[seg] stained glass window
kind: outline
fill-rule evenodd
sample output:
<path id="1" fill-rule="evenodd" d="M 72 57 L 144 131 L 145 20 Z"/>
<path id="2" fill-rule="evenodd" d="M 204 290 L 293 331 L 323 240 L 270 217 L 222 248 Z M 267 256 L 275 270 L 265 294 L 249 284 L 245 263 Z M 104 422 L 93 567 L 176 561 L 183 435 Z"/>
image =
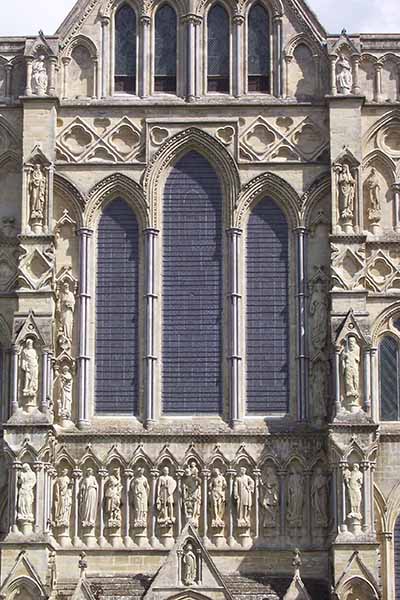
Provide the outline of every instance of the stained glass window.
<path id="1" fill-rule="evenodd" d="M 248 87 L 249 91 L 264 92 L 268 92 L 270 88 L 269 79 L 270 48 L 269 33 L 269 16 L 264 7 L 259 4 L 255 4 L 250 10 L 248 20 Z"/>
<path id="2" fill-rule="evenodd" d="M 155 22 L 155 91 L 176 92 L 176 74 L 177 52 L 177 21 L 175 11 L 168 5 L 163 5 L 157 12 Z"/>
<path id="3" fill-rule="evenodd" d="M 216 92 L 229 93 L 230 58 L 230 37 L 229 18 L 227 12 L 221 5 L 217 4 L 210 11 L 208 15 L 208 46 L 208 92 Z"/>
<path id="4" fill-rule="evenodd" d="M 391 336 L 385 336 L 382 340 L 379 347 L 380 395 L 380 409 L 382 421 L 400 421 L 400 361 L 399 344 L 395 338 Z"/>
<path id="5" fill-rule="evenodd" d="M 133 9 L 129 5 L 125 4 L 116 12 L 115 23 L 115 92 L 136 93 L 136 15 Z"/>

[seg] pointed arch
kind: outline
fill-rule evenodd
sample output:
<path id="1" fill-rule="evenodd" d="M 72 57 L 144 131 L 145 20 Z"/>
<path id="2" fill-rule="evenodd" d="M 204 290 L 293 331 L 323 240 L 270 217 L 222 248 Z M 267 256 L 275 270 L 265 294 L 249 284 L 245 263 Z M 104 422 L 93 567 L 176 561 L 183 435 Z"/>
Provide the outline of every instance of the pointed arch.
<path id="1" fill-rule="evenodd" d="M 143 185 L 145 196 L 151 215 L 151 226 L 156 227 L 160 220 L 160 209 L 163 190 L 169 169 L 185 154 L 193 150 L 204 156 L 210 163 L 219 177 L 222 185 L 224 202 L 225 226 L 233 225 L 233 213 L 240 189 L 240 179 L 236 163 L 223 145 L 217 140 L 200 129 L 193 127 L 178 133 L 165 142 L 151 160 L 144 174 Z"/>
<path id="2" fill-rule="evenodd" d="M 67 197 L 73 206 L 75 220 L 76 220 L 78 230 L 83 224 L 83 215 L 85 208 L 85 200 L 83 194 L 76 185 L 67 177 L 58 173 L 54 173 L 54 193 L 63 197 Z"/>
<path id="3" fill-rule="evenodd" d="M 301 200 L 304 212 L 303 221 L 306 228 L 310 228 L 313 212 L 315 207 L 324 196 L 331 193 L 331 177 L 330 172 L 322 174 L 315 179 L 303 195 Z"/>
<path id="4" fill-rule="evenodd" d="M 154 92 L 177 93 L 177 71 L 178 49 L 178 16 L 174 5 L 166 1 L 157 6 L 154 17 Z"/>

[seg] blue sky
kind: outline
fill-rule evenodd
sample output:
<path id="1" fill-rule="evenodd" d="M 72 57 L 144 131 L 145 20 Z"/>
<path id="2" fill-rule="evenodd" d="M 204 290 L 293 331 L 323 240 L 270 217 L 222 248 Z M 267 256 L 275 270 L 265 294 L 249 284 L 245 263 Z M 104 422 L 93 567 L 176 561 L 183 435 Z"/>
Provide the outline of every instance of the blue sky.
<path id="1" fill-rule="evenodd" d="M 329 32 L 340 32 L 344 27 L 350 32 L 400 32 L 400 19 L 399 0 L 309 0 L 309 4 Z M 75 3 L 75 0 L 0 0 L 2 5 L 0 11 L 0 35 L 28 35 L 37 33 L 38 29 L 42 29 L 48 34 L 54 33 L 58 26 Z"/>

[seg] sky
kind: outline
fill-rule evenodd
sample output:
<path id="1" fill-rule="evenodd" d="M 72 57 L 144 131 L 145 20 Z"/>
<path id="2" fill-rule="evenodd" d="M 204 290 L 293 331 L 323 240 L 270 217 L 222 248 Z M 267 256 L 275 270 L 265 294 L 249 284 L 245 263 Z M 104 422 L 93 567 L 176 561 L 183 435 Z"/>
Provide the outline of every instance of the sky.
<path id="1" fill-rule="evenodd" d="M 328 32 L 337 33 L 346 28 L 348 32 L 374 32 L 378 33 L 391 32 L 400 32 L 400 19 L 399 0 L 309 0 L 309 5 L 313 9 Z M 40 28 L 49 35 L 54 33 L 74 4 L 76 0 L 0 0 L 0 36 L 19 35 L 35 35 Z"/>

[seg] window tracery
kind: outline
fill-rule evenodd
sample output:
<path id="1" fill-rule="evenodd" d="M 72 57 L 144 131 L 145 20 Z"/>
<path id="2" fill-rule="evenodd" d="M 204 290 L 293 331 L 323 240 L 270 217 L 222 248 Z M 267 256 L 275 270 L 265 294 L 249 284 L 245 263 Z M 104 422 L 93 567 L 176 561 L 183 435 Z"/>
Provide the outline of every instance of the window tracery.
<path id="1" fill-rule="evenodd" d="M 215 4 L 211 9 L 208 15 L 207 24 L 207 58 L 208 70 L 207 72 L 208 92 L 229 93 L 230 83 L 230 37 L 229 17 L 224 7 L 219 4 Z"/>
<path id="2" fill-rule="evenodd" d="M 136 18 L 135 11 L 127 4 L 123 4 L 118 10 L 115 16 L 115 74 L 114 87 L 116 92 L 120 92 L 133 94 L 136 93 Z"/>
<path id="3" fill-rule="evenodd" d="M 270 31 L 269 16 L 266 10 L 261 4 L 257 3 L 250 10 L 248 17 L 248 92 L 262 92 L 266 93 L 270 91 Z"/>
<path id="4" fill-rule="evenodd" d="M 154 70 L 154 91 L 161 92 L 176 93 L 177 81 L 177 18 L 174 10 L 170 5 L 166 4 L 158 9 L 155 19 L 155 47 Z"/>

